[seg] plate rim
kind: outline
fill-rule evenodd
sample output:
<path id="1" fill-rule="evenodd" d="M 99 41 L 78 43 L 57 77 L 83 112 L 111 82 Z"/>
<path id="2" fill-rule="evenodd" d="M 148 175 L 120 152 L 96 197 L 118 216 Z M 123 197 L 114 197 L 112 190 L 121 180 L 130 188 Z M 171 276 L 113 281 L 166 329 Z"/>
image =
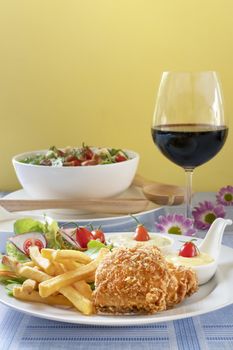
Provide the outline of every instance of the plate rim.
<path id="1" fill-rule="evenodd" d="M 96 222 L 101 221 L 110 221 L 112 222 L 128 218 L 130 218 L 130 214 L 126 214 L 128 215 L 114 216 L 113 216 L 97 218 L 90 219 L 89 217 L 81 219 L 77 218 L 69 217 L 71 218 L 58 218 L 60 219 L 55 218 L 56 221 L 63 222 L 69 222 L 74 221 L 85 222 L 89 220 L 92 220 Z M 166 206 L 156 206 L 156 204 L 153 204 L 157 207 L 144 211 L 133 214 L 136 216 L 148 215 L 154 213 L 152 212 L 158 211 L 164 208 Z M 25 193 L 25 189 L 21 188 L 5 195 L 1 198 L 7 199 L 7 198 L 11 199 L 12 194 L 14 196 L 15 193 Z M 39 210 L 34 211 L 37 213 L 35 216 L 39 216 L 43 217 L 44 213 L 39 211 Z M 15 213 L 15 217 L 22 217 L 23 215 L 21 211 L 20 214 Z M 28 211 L 25 213 L 31 213 L 29 214 L 33 216 L 33 212 L 33 211 Z M 8 220 L 8 218 L 6 219 L 2 218 L 4 219 L 0 219 L 0 224 L 2 220 L 3 221 Z M 52 217 L 52 212 L 47 215 L 47 216 Z M 15 220 L 13 216 L 12 220 Z M 135 187 L 137 186 L 132 186 Z"/>

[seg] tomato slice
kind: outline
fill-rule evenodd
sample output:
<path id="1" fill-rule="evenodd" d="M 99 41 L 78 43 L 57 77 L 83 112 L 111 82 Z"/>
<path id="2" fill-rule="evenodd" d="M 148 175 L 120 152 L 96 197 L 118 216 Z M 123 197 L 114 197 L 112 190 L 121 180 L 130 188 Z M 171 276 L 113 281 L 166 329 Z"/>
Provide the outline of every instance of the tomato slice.
<path id="1" fill-rule="evenodd" d="M 26 254 L 29 255 L 29 247 L 33 246 L 37 246 L 39 249 L 40 252 L 42 248 L 45 248 L 42 241 L 38 239 L 35 239 L 31 238 L 26 240 L 25 241 L 23 245 L 23 249 Z"/>

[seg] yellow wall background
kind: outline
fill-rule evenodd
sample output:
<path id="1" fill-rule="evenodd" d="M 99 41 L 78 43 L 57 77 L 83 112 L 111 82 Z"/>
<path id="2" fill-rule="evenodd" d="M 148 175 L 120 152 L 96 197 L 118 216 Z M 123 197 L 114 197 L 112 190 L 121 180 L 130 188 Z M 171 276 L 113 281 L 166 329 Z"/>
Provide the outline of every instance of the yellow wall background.
<path id="1" fill-rule="evenodd" d="M 64 146 L 79 146 L 83 141 L 90 145 L 103 145 L 134 149 L 141 154 L 140 173 L 152 179 L 180 184 L 184 183 L 183 170 L 164 158 L 153 144 L 150 133 L 150 127 L 157 90 L 162 72 L 166 70 L 217 70 L 221 77 L 225 100 L 225 111 L 231 123 L 233 112 L 233 0 L 228 0 L 0 0 L 0 184 L 0 189 L 13 190 L 20 187 L 11 164 L 11 157 L 15 154 L 30 150 L 43 149 L 51 145 Z M 212 161 L 195 170 L 194 183 L 194 190 L 216 190 L 224 185 L 233 184 L 233 146 L 232 129 L 222 151 Z"/>

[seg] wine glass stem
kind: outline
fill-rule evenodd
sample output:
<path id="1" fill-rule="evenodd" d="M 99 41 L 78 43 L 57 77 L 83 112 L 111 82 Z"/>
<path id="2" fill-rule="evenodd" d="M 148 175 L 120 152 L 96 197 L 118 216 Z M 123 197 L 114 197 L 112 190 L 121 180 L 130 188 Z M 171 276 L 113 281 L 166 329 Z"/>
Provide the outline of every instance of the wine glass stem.
<path id="1" fill-rule="evenodd" d="M 186 179 L 186 217 L 188 218 L 192 218 L 192 180 L 193 170 L 191 169 L 185 169 Z"/>

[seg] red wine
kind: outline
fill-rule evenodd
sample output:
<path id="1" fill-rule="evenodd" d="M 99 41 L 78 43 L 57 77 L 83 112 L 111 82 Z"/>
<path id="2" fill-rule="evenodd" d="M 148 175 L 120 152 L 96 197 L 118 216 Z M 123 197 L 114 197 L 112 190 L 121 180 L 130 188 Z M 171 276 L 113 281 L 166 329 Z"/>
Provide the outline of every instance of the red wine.
<path id="1" fill-rule="evenodd" d="M 154 142 L 165 156 L 173 162 L 186 169 L 192 169 L 208 161 L 216 155 L 220 151 L 224 144 L 228 133 L 228 128 L 225 126 L 216 126 L 204 124 L 179 124 L 175 125 L 162 125 L 152 129 L 152 135 Z"/>

